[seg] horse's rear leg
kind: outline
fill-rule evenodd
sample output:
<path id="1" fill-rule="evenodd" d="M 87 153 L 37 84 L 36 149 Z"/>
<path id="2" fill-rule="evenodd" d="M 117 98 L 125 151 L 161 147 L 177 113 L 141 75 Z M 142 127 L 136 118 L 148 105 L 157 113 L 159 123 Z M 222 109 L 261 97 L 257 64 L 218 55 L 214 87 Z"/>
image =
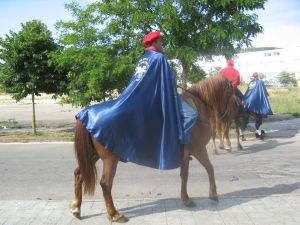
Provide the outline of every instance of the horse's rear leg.
<path id="1" fill-rule="evenodd" d="M 113 182 L 114 177 L 116 172 L 118 161 L 119 159 L 111 154 L 110 153 L 109 157 L 104 157 L 106 158 L 102 159 L 103 163 L 103 169 L 102 176 L 100 182 L 101 187 L 103 192 L 103 196 L 105 201 L 107 212 L 107 216 L 110 221 L 115 222 L 126 222 L 127 220 L 124 216 L 124 215 L 117 211 L 114 205 L 111 193 Z"/>
<path id="2" fill-rule="evenodd" d="M 209 190 L 209 198 L 215 201 L 218 201 L 218 197 L 217 190 L 216 186 L 214 173 L 214 169 L 209 159 L 206 148 L 204 146 L 201 150 L 200 148 L 199 151 L 193 153 L 194 157 L 203 165 L 206 170 L 207 171 L 210 185 Z"/>
<path id="3" fill-rule="evenodd" d="M 83 180 L 82 175 L 79 168 L 80 167 L 76 168 L 74 172 L 75 180 L 75 196 L 73 200 L 71 201 L 70 206 L 70 210 L 73 215 L 78 218 L 80 218 L 80 211 L 82 200 L 82 186 Z"/>
<path id="4" fill-rule="evenodd" d="M 115 207 L 113 201 L 111 193 L 113 182 L 114 177 L 116 173 L 117 166 L 119 159 L 119 158 L 107 150 L 100 144 L 94 139 L 92 139 L 95 148 L 103 163 L 103 168 L 102 175 L 100 181 L 100 185 L 102 189 L 103 195 L 105 202 L 107 212 L 107 216 L 110 221 L 115 222 L 126 222 L 127 220 L 124 216 L 124 215 L 118 212 Z"/>
<path id="5" fill-rule="evenodd" d="M 238 150 L 242 150 L 243 148 L 240 142 L 240 124 L 239 119 L 238 117 L 235 121 L 236 127 L 236 131 L 237 145 Z"/>
<path id="6" fill-rule="evenodd" d="M 222 140 L 223 138 L 223 143 L 225 143 L 224 145 L 224 149 L 230 152 L 231 152 L 232 148 L 231 143 L 229 136 L 230 126 L 231 126 L 231 122 L 227 122 L 225 123 L 224 124 L 224 130 Z M 226 142 L 224 142 L 224 140 L 225 138 Z"/>
<path id="7" fill-rule="evenodd" d="M 180 173 L 181 179 L 181 199 L 183 204 L 188 207 L 191 207 L 195 205 L 191 198 L 188 196 L 187 191 L 187 185 L 189 169 L 189 156 L 190 158 L 189 150 L 185 147 L 183 151 L 182 150 L 181 163 Z"/>
<path id="8" fill-rule="evenodd" d="M 78 167 L 74 170 L 75 182 L 74 187 L 75 191 L 75 195 L 73 199 L 70 204 L 70 210 L 73 215 L 78 218 L 80 218 L 81 209 L 82 197 L 83 178 L 82 172 L 80 171 L 80 167 Z M 95 153 L 92 163 L 95 164 L 99 158 L 98 157 Z"/>
<path id="9" fill-rule="evenodd" d="M 225 122 L 223 123 L 219 122 L 217 125 L 217 129 L 219 138 L 219 147 L 220 149 L 224 149 L 224 134 Z"/>
<path id="10" fill-rule="evenodd" d="M 217 133 L 216 125 L 213 123 L 211 123 L 212 135 L 212 153 L 214 154 L 218 154 L 217 148 L 216 145 L 216 141 L 215 141 Z"/>

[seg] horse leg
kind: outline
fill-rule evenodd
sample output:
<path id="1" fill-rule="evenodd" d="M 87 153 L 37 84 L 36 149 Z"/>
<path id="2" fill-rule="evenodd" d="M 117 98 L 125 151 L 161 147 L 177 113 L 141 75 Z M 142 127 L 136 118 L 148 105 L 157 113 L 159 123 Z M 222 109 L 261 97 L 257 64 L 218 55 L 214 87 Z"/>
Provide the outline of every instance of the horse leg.
<path id="1" fill-rule="evenodd" d="M 206 170 L 207 171 L 210 185 L 209 190 L 209 198 L 215 201 L 218 201 L 218 197 L 216 185 L 215 181 L 214 170 L 213 166 L 210 161 L 208 156 L 206 148 L 203 145 L 202 149 L 198 149 L 200 150 L 193 153 L 193 154 L 196 159 L 203 165 Z"/>
<path id="2" fill-rule="evenodd" d="M 224 126 L 223 139 L 223 141 L 225 136 L 226 142 L 222 141 L 227 144 L 224 144 L 224 149 L 230 152 L 231 152 L 232 149 L 231 144 L 229 137 L 229 132 L 231 123 L 229 121 L 225 123 L 224 122 Z"/>
<path id="3" fill-rule="evenodd" d="M 243 148 L 240 142 L 240 122 L 238 116 L 236 119 L 235 117 L 235 121 L 236 129 L 235 127 L 236 132 L 237 144 L 237 148 L 238 150 L 242 150 Z"/>
<path id="4" fill-rule="evenodd" d="M 73 200 L 71 201 L 70 206 L 70 210 L 73 215 L 77 218 L 80 218 L 80 211 L 82 200 L 82 188 L 83 178 L 81 173 L 79 167 L 77 167 L 74 172 L 75 180 L 75 195 Z"/>
<path id="5" fill-rule="evenodd" d="M 240 127 L 239 129 L 239 133 L 242 140 L 242 141 L 246 141 L 246 138 L 245 138 L 243 129 Z"/>
<path id="6" fill-rule="evenodd" d="M 111 154 L 110 156 L 103 159 L 102 158 L 103 164 L 103 169 L 102 176 L 100 181 L 100 185 L 102 189 L 103 195 L 104 198 L 107 211 L 107 215 L 108 219 L 112 222 L 126 222 L 127 220 L 124 216 L 124 215 L 117 211 L 114 205 L 111 193 L 113 183 L 114 175 L 115 177 L 118 161 L 119 159 L 115 156 Z"/>
<path id="7" fill-rule="evenodd" d="M 242 107 L 239 112 L 239 122 L 240 120 L 239 124 L 241 137 L 242 137 L 242 141 L 246 141 L 246 139 L 244 135 L 244 131 L 245 131 L 247 126 L 249 122 L 249 117 L 250 115 L 248 111 L 243 107 Z"/>
<path id="8" fill-rule="evenodd" d="M 216 138 L 216 131 L 217 133 L 216 125 L 216 121 L 211 121 L 212 138 L 212 153 L 214 154 L 218 154 L 218 153 L 215 140 Z"/>
<path id="9" fill-rule="evenodd" d="M 187 207 L 191 207 L 195 206 L 195 205 L 191 198 L 188 196 L 187 191 L 187 184 L 189 172 L 189 160 L 190 154 L 188 148 L 185 146 L 181 154 L 182 154 L 181 159 L 180 175 L 181 177 L 181 199 L 183 204 Z"/>
<path id="10" fill-rule="evenodd" d="M 221 123 L 222 122 L 218 122 L 217 124 L 217 128 L 220 144 L 219 142 L 219 147 L 220 149 L 224 149 L 224 130 L 225 122 Z"/>

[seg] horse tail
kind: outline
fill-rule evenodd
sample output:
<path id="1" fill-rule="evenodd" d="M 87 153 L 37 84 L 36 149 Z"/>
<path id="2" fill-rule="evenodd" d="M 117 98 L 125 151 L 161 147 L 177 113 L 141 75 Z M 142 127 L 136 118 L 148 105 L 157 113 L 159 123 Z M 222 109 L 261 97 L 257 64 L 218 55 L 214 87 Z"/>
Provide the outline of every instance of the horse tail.
<path id="1" fill-rule="evenodd" d="M 92 141 L 90 133 L 87 130 L 81 123 L 78 119 L 76 125 L 74 146 L 76 158 L 79 166 L 79 169 L 82 175 L 83 183 L 84 193 L 89 195 L 93 195 L 95 191 L 95 186 L 97 175 L 96 162 L 98 157 L 93 144 Z"/>

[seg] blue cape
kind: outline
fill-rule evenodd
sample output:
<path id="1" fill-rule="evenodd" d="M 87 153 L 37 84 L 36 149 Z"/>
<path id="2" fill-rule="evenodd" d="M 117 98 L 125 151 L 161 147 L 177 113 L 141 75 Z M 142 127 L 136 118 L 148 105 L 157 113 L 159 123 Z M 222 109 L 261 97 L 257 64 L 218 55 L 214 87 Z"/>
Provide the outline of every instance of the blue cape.
<path id="1" fill-rule="evenodd" d="M 76 115 L 76 116 L 98 142 L 102 144 L 105 148 L 121 158 L 123 160 L 158 169 L 170 169 L 177 168 L 180 164 L 180 143 L 183 138 L 183 128 L 180 116 L 181 104 L 177 91 L 175 78 L 165 56 L 163 54 L 153 51 L 146 51 L 138 62 L 133 76 L 129 85 L 117 99 L 88 107 Z"/>
<path id="2" fill-rule="evenodd" d="M 244 103 L 244 107 L 250 111 L 264 116 L 271 115 L 273 114 L 269 103 L 266 89 L 264 85 L 263 81 L 254 79 L 249 83 L 248 88 L 245 94 L 243 99 Z"/>

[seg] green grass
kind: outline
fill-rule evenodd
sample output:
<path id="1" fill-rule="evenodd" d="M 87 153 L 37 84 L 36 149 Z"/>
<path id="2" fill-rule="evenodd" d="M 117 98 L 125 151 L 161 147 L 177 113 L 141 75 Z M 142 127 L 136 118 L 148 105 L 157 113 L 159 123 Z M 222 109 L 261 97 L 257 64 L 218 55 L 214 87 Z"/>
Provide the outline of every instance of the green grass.
<path id="1" fill-rule="evenodd" d="M 22 126 L 14 119 L 12 118 L 7 120 L 1 121 L 0 122 L 0 131 L 1 129 L 14 128 L 22 128 Z"/>
<path id="2" fill-rule="evenodd" d="M 74 132 L 59 131 L 55 132 L 49 131 L 45 131 L 43 132 L 39 132 L 35 135 L 30 132 L 0 132 L 0 142 L 28 142 L 37 141 L 42 142 L 61 141 L 73 141 L 74 139 Z"/>
<path id="3" fill-rule="evenodd" d="M 300 117 L 300 88 L 274 88 L 272 89 L 268 89 L 269 95 L 269 99 L 271 107 L 274 113 L 283 114 L 290 114 L 296 117 Z"/>
<path id="4" fill-rule="evenodd" d="M 43 142 L 54 141 L 73 141 L 74 139 L 74 133 L 73 129 L 69 129 L 53 131 L 46 130 L 44 129 L 48 126 L 39 126 L 38 129 L 43 127 L 44 131 L 38 131 L 35 135 L 31 132 L 26 131 L 30 127 L 23 125 L 19 124 L 15 119 L 7 119 L 9 120 L 0 121 L 0 142 L 24 142 L 39 141 Z M 63 125 L 56 127 L 58 128 L 62 128 L 65 126 Z M 23 131 L 22 128 L 27 128 Z M 9 131 L 6 130 L 9 129 Z"/>

